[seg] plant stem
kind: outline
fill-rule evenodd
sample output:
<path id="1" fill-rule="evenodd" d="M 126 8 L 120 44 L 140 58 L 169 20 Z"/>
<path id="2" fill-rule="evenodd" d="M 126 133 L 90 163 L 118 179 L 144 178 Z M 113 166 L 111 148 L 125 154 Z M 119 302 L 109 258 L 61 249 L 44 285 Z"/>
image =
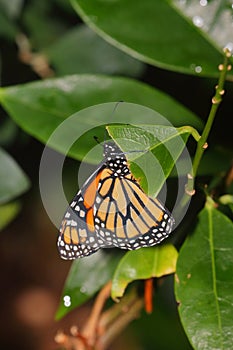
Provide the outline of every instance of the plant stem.
<path id="1" fill-rule="evenodd" d="M 222 100 L 222 97 L 224 93 L 224 89 L 223 89 L 226 77 L 227 72 L 232 69 L 230 64 L 229 66 L 229 59 L 231 56 L 230 50 L 226 49 L 224 51 L 224 60 L 223 64 L 220 64 L 219 67 L 220 74 L 214 97 L 212 99 L 212 104 L 208 118 L 205 126 L 201 136 L 197 144 L 197 148 L 195 154 L 193 162 L 193 167 L 188 175 L 188 179 L 186 187 L 186 191 L 180 203 L 181 203 L 180 207 L 177 213 L 178 217 L 182 214 L 183 208 L 185 208 L 190 200 L 189 198 L 195 194 L 195 190 L 193 189 L 193 185 L 197 174 L 198 168 L 204 152 L 207 147 L 208 147 L 207 140 L 213 124 L 218 108 Z"/>
<path id="2" fill-rule="evenodd" d="M 218 108 L 222 100 L 222 97 L 224 93 L 223 89 L 226 77 L 227 71 L 231 68 L 228 64 L 228 60 L 231 55 L 228 50 L 225 51 L 224 62 L 219 66 L 220 74 L 218 84 L 216 87 L 216 92 L 213 98 L 212 99 L 212 106 L 204 129 L 200 139 L 198 143 L 193 163 L 193 168 L 192 173 L 193 177 L 195 177 L 197 173 L 198 167 L 199 165 L 205 149 L 207 145 L 206 144 L 207 139 L 211 130 Z"/>
<path id="3" fill-rule="evenodd" d="M 216 92 L 212 100 L 212 104 L 208 118 L 202 134 L 200 139 L 198 142 L 196 152 L 194 158 L 190 179 L 188 179 L 187 192 L 192 190 L 193 181 L 197 174 L 198 168 L 204 152 L 207 147 L 208 147 L 207 140 L 213 124 L 218 108 L 222 100 L 222 96 L 224 95 L 224 85 L 226 77 L 227 72 L 232 68 L 228 63 L 231 56 L 230 52 L 227 48 L 224 52 L 224 60 L 223 64 L 220 64 L 219 67 L 220 74 L 218 84 L 216 87 Z"/>

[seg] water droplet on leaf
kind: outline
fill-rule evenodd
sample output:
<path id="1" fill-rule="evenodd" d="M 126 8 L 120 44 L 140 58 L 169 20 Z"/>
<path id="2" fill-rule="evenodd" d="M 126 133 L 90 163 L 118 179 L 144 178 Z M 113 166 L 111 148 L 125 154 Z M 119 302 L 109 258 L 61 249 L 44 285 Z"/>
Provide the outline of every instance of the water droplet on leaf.
<path id="1" fill-rule="evenodd" d="M 202 67 L 200 65 L 192 64 L 191 63 L 190 68 L 194 71 L 196 72 L 194 73 L 201 73 L 202 71 Z"/>
<path id="2" fill-rule="evenodd" d="M 66 307 L 70 307 L 71 305 L 71 300 L 70 296 L 66 295 L 63 297 L 64 305 Z"/>
<path id="3" fill-rule="evenodd" d="M 202 67 L 200 66 L 196 66 L 195 69 L 196 74 L 197 73 L 201 73 L 202 69 Z"/>
<path id="4" fill-rule="evenodd" d="M 228 49 L 233 55 L 233 42 L 229 42 L 225 45 L 224 49 Z"/>
<path id="5" fill-rule="evenodd" d="M 87 289 L 86 291 L 86 287 L 82 286 L 80 289 L 81 294 L 82 293 L 86 293 Z"/>
<path id="6" fill-rule="evenodd" d="M 193 21 L 194 25 L 195 25 L 200 28 L 203 27 L 204 23 L 204 22 L 203 18 L 197 15 L 193 17 Z"/>
<path id="7" fill-rule="evenodd" d="M 200 0 L 200 5 L 204 7 L 207 6 L 208 2 L 207 0 Z"/>

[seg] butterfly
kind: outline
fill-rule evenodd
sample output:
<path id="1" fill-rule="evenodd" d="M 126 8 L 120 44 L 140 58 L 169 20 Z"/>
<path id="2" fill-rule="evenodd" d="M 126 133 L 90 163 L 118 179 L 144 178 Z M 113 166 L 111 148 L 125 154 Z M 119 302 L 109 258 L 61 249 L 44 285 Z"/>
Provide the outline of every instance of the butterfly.
<path id="1" fill-rule="evenodd" d="M 141 188 L 139 182 L 135 179 L 130 170 L 127 161 L 126 156 L 114 142 L 110 141 L 104 143 L 103 161 L 100 164 L 97 169 L 87 180 L 71 202 L 63 218 L 60 229 L 57 245 L 61 258 L 70 260 L 91 255 L 101 248 L 117 247 L 123 249 L 134 250 L 144 247 L 149 247 L 158 244 L 170 234 L 175 221 L 169 211 L 156 199 L 150 198 Z"/>

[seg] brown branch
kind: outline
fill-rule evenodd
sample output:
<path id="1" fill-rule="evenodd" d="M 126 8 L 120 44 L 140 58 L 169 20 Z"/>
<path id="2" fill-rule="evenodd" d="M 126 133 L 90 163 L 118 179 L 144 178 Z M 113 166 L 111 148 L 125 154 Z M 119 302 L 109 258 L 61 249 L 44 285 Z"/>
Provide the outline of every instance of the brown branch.
<path id="1" fill-rule="evenodd" d="M 110 297 L 112 283 L 108 282 L 101 290 L 98 295 L 96 299 L 90 316 L 87 322 L 83 328 L 82 330 L 82 334 L 87 340 L 88 338 L 88 344 L 92 347 L 95 342 L 97 334 L 97 325 L 100 318 L 100 315 L 103 308 L 107 299 Z"/>
<path id="2" fill-rule="evenodd" d="M 66 334 L 62 331 L 58 331 L 54 339 L 57 344 L 60 344 L 58 345 L 63 347 L 61 348 L 64 348 L 68 350 L 78 350 L 79 348 L 79 341 L 77 338 Z"/>
<path id="3" fill-rule="evenodd" d="M 98 327 L 98 331 L 100 335 L 104 332 L 105 332 L 107 328 L 111 326 L 112 322 L 113 324 L 117 318 L 123 313 L 127 313 L 134 302 L 139 299 L 139 298 L 134 288 L 131 291 L 124 295 L 118 303 L 113 304 L 113 306 L 104 312 L 103 313 L 99 322 Z"/>
<path id="4" fill-rule="evenodd" d="M 143 308 L 144 302 L 143 298 L 139 298 L 134 296 L 132 300 L 128 300 L 128 305 L 115 305 L 103 315 L 100 321 L 100 329 L 104 330 L 103 324 L 107 325 L 104 331 L 98 339 L 95 345 L 95 350 L 103 350 L 107 349 L 112 342 L 126 327 L 131 321 L 139 317 L 141 309 Z M 111 317 L 112 310 L 115 317 L 114 319 Z"/>
<path id="5" fill-rule="evenodd" d="M 28 38 L 22 33 L 21 33 L 16 36 L 16 43 L 18 47 L 18 54 L 20 61 L 24 63 L 25 64 L 29 65 L 36 74 L 43 79 L 53 77 L 54 75 L 54 71 L 52 70 L 50 66 L 47 58 L 44 54 L 40 53 L 36 53 L 32 51 L 30 42 Z"/>
<path id="6" fill-rule="evenodd" d="M 70 335 L 60 332 L 56 335 L 55 340 L 58 344 L 64 347 L 68 350 L 105 350 L 121 331 L 133 320 L 139 316 L 139 312 L 143 308 L 144 302 L 143 298 L 138 297 L 136 291 L 132 290 L 122 298 L 120 302 L 114 305 L 106 311 L 102 312 L 105 302 L 110 295 L 111 287 L 111 283 L 107 283 L 99 293 L 95 302 L 90 316 L 83 328 L 79 331 L 77 327 L 73 326 L 70 330 Z"/>

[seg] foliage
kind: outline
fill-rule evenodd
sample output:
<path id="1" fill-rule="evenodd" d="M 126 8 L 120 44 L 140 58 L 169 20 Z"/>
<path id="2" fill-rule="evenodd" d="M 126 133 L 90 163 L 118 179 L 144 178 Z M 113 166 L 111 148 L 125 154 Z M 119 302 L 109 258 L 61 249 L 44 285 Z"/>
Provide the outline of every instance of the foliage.
<path id="1" fill-rule="evenodd" d="M 148 283 L 153 277 L 157 300 L 163 300 L 159 292 L 171 277 L 166 275 L 175 273 L 174 292 L 183 329 L 176 348 L 213 349 L 230 349 L 232 334 L 232 257 L 233 250 L 232 231 L 232 186 L 231 151 L 228 140 L 232 136 L 227 129 L 231 117 L 227 97 L 218 116 L 222 121 L 218 129 L 213 124 L 219 105 L 223 99 L 225 81 L 229 96 L 233 91 L 232 83 L 233 75 L 230 69 L 232 42 L 232 8 L 224 1 L 213 0 L 208 2 L 136 0 L 130 1 L 71 0 L 71 4 L 62 0 L 50 2 L 31 0 L 25 4 L 20 0 L 8 1 L 0 0 L 0 37 L 6 46 L 17 42 L 19 59 L 34 74 L 27 83 L 21 76 L 10 86 L 2 86 L 0 92 L 3 121 L 1 125 L 0 172 L 0 230 L 4 229 L 20 212 L 20 201 L 15 199 L 29 190 L 29 179 L 10 154 L 12 145 L 17 138 L 15 128 L 20 127 L 24 132 L 24 137 L 32 137 L 55 150 L 78 161 L 84 160 L 96 164 L 101 161 L 101 147 L 96 146 L 95 135 L 102 142 L 106 139 L 105 129 L 109 137 L 115 140 L 126 154 L 132 172 L 140 181 L 142 188 L 152 196 L 158 195 L 168 177 L 168 206 L 175 202 L 179 177 L 183 179 L 183 191 L 179 198 L 177 208 L 174 212 L 178 224 L 186 211 L 192 196 L 196 193 L 190 210 L 169 241 L 161 246 L 131 252 L 101 251 L 87 258 L 73 262 L 65 284 L 56 318 L 62 317 L 91 298 L 100 290 L 95 306 L 111 295 L 114 301 L 121 299 L 120 304 L 111 304 L 106 314 L 102 313 L 98 322 L 94 309 L 91 320 L 95 319 L 95 329 L 88 324 L 81 334 L 103 350 L 129 322 L 138 316 L 143 306 L 142 290 L 145 285 L 145 302 L 153 296 Z M 158 346 L 159 342 L 153 338 L 159 335 L 145 326 L 146 320 L 142 325 L 143 332 Z M 207 121 L 205 115 L 217 78 L 218 82 Z M 143 150 L 149 150 L 158 162 L 155 169 Z M 105 338 L 98 332 L 91 338 L 98 327 L 105 323 L 106 334 L 110 337 Z M 110 125 L 112 112 L 117 101 L 125 101 L 115 110 L 114 120 L 118 125 Z M 80 339 L 74 343 L 70 335 L 68 344 L 81 349 L 85 348 Z M 186 164 L 182 156 L 189 148 L 193 162 Z M 175 86 L 176 82 L 185 81 L 183 91 Z M 172 317 L 168 312 L 169 321 L 160 319 L 164 328 Z M 207 149 L 210 131 L 213 141 Z M 167 338 L 166 345 L 161 350 L 172 346 Z M 204 101 L 198 92 L 205 91 Z M 71 25 L 78 17 L 80 24 Z M 33 178 L 31 184 L 32 189 L 36 186 Z M 50 16 L 55 9 L 58 16 Z M 6 77 L 3 85 L 10 85 Z M 22 34 L 25 27 L 28 35 Z M 106 287 L 111 279 L 111 288 Z M 184 331 L 190 343 L 185 340 Z"/>

